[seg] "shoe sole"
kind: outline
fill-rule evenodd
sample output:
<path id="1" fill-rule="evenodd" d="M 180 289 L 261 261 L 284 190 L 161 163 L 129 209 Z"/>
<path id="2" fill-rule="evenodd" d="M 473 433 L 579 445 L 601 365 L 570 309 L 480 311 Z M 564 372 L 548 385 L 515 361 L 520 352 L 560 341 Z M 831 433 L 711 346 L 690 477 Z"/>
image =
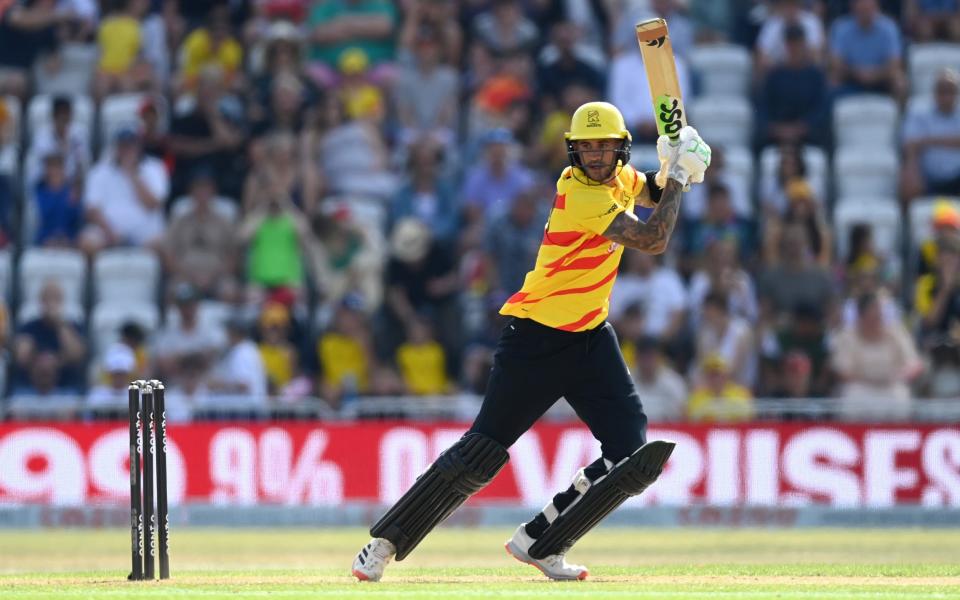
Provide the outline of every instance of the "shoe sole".
<path id="1" fill-rule="evenodd" d="M 512 541 L 507 541 L 504 546 L 507 553 L 520 562 L 536 567 L 539 570 L 547 577 L 553 580 L 560 581 L 581 581 L 586 579 L 589 574 L 589 570 L 584 570 L 574 577 L 557 576 L 549 573 L 539 564 L 524 553 L 518 548 L 511 548 Z"/>

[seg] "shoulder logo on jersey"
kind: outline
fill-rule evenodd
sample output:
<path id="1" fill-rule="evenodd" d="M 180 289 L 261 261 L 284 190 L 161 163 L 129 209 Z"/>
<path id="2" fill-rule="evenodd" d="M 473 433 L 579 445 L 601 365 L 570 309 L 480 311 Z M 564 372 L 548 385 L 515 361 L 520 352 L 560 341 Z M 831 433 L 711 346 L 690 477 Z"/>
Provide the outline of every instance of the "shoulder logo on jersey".
<path id="1" fill-rule="evenodd" d="M 618 204 L 614 204 L 603 214 L 607 215 L 612 213 L 615 212 L 621 208 Z"/>
<path id="2" fill-rule="evenodd" d="M 600 120 L 600 115 L 598 110 L 588 110 L 587 115 L 587 127 L 602 127 Z"/>

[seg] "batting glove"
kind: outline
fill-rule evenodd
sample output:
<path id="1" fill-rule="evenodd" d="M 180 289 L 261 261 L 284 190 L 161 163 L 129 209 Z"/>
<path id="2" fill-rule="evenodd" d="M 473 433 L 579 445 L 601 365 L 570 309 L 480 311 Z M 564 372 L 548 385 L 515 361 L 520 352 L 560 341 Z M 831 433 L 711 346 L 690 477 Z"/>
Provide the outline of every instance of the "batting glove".
<path id="1" fill-rule="evenodd" d="M 689 189 L 690 184 L 699 183 L 704 180 L 704 174 L 711 162 L 712 150 L 702 139 L 693 127 L 687 126 L 680 130 L 677 141 L 672 141 L 664 135 L 658 139 L 658 155 L 661 159 L 661 169 L 656 178 L 658 186 L 664 187 L 667 179 L 673 179 L 679 182 L 685 190 Z"/>

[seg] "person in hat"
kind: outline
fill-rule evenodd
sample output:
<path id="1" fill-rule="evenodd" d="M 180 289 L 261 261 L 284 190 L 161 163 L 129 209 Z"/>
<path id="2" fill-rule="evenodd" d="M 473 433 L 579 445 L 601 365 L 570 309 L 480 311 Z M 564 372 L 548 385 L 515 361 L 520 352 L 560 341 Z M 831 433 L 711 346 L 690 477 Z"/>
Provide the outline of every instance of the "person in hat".
<path id="1" fill-rule="evenodd" d="M 103 248 L 125 246 L 159 248 L 165 228 L 164 205 L 171 186 L 165 165 L 158 159 L 143 155 L 139 132 L 135 127 L 125 126 L 117 130 L 113 137 L 113 152 L 104 152 L 104 157 L 91 169 L 85 186 L 83 203 L 87 225 L 81 234 L 81 246 L 91 257 Z"/>
<path id="2" fill-rule="evenodd" d="M 89 133 L 83 125 L 76 120 L 72 99 L 68 96 L 57 96 L 52 99 L 51 108 L 51 120 L 31 133 L 31 141 L 24 165 L 26 181 L 31 187 L 44 176 L 44 159 L 52 153 L 62 154 L 65 180 L 77 190 L 81 190 L 85 176 L 90 167 L 91 160 L 89 144 Z"/>
<path id="3" fill-rule="evenodd" d="M 103 356 L 100 367 L 105 376 L 106 381 L 97 385 L 91 389 L 86 400 L 86 408 L 97 411 L 111 410 L 119 413 L 127 409 L 128 393 L 128 386 L 136 377 L 136 358 L 134 352 L 125 344 L 117 342 L 107 348 Z"/>
<path id="4" fill-rule="evenodd" d="M 687 417 L 693 421 L 712 421 L 717 422 L 746 421 L 752 418 L 754 412 L 752 395 L 749 389 L 739 384 L 733 379 L 727 361 L 719 353 L 707 357 L 703 362 L 700 382 L 691 393 L 687 409 Z"/>
<path id="5" fill-rule="evenodd" d="M 551 579 L 580 580 L 588 577 L 588 568 L 566 562 L 565 553 L 583 535 L 630 496 L 638 494 L 655 481 L 673 449 L 672 442 L 646 442 L 647 418 L 612 326 L 607 321 L 611 291 L 625 247 L 649 254 L 663 254 L 676 224 L 683 187 L 702 182 L 712 152 L 693 127 L 680 128 L 676 143 L 662 135 L 658 148 L 662 170 L 646 175 L 630 166 L 631 136 L 617 107 L 605 102 L 588 102 L 576 110 L 566 136 L 570 165 L 560 175 L 536 261 L 519 290 L 507 299 L 499 313 L 509 318 L 501 333 L 483 403 L 471 428 L 439 457 L 371 529 L 372 539 L 357 554 L 351 570 L 357 579 L 380 581 L 390 560 L 405 558 L 430 531 L 465 501 L 491 481 L 509 459 L 508 449 L 562 396 L 570 403 L 601 444 L 601 457 L 577 472 L 570 487 L 556 495 L 544 510 L 519 527 L 505 545 L 512 557 L 536 567 Z M 457 282 L 454 270 L 442 279 L 424 282 L 426 292 L 456 292 Z M 423 225 L 413 223 L 416 257 L 424 256 Z M 633 210 L 638 203 L 654 209 L 646 223 L 638 219 Z M 626 495 L 614 482 L 632 481 Z M 408 296 L 407 317 L 413 317 Z"/>
<path id="6" fill-rule="evenodd" d="M 291 315 L 287 306 L 277 302 L 266 302 L 261 311 L 259 321 L 259 341 L 258 348 L 264 368 L 270 393 L 277 394 L 296 376 L 299 368 L 299 357 L 296 349 L 290 340 Z"/>
<path id="7" fill-rule="evenodd" d="M 960 204 L 955 200 L 944 198 L 940 198 L 934 202 L 931 224 L 933 234 L 930 238 L 919 241 L 918 274 L 923 275 L 933 272 L 937 263 L 938 249 L 944 245 L 960 238 Z"/>
<path id="8" fill-rule="evenodd" d="M 385 116 L 386 107 L 383 93 L 376 85 L 370 84 L 366 77 L 369 66 L 369 61 L 367 56 L 361 48 L 349 48 L 342 53 L 338 61 L 338 66 L 340 73 L 340 79 L 337 87 L 338 93 L 342 99 L 347 114 L 350 119 L 363 120 L 377 125 L 381 124 Z"/>

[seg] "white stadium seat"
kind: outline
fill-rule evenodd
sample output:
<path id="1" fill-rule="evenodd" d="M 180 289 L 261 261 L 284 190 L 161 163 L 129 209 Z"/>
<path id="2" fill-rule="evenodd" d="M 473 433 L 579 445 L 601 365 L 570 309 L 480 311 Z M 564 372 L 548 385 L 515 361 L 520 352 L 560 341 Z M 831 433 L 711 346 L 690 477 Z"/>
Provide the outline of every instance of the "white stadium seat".
<path id="1" fill-rule="evenodd" d="M 25 250 L 20 260 L 20 270 L 19 277 L 21 298 L 20 305 L 35 304 L 39 298 L 39 292 L 45 282 L 50 278 L 59 282 L 64 292 L 65 305 L 83 306 L 86 277 L 86 259 L 79 251 L 60 249 L 30 248 Z"/>
<path id="2" fill-rule="evenodd" d="M 217 301 L 205 300 L 199 303 L 198 312 L 198 318 L 199 322 L 207 326 L 218 328 L 223 327 L 235 309 L 229 304 Z M 166 308 L 164 323 L 168 327 L 175 327 L 179 325 L 180 319 L 180 315 L 178 310 L 175 305 L 171 305 Z"/>
<path id="3" fill-rule="evenodd" d="M 807 178 L 821 202 L 826 202 L 828 198 L 829 165 L 826 153 L 820 148 L 813 146 L 806 146 L 803 150 L 803 157 L 807 170 Z M 765 189 L 770 186 L 767 182 L 775 180 L 780 160 L 780 152 L 778 148 L 771 146 L 763 150 L 760 156 L 760 167 L 761 189 Z"/>
<path id="4" fill-rule="evenodd" d="M 152 302 L 115 302 L 111 300 L 99 303 L 93 309 L 90 328 L 95 353 L 99 355 L 111 344 L 119 339 L 119 329 L 125 322 L 132 321 L 143 327 L 148 336 L 158 329 L 160 320 L 157 305 Z"/>
<path id="5" fill-rule="evenodd" d="M 728 96 L 705 96 L 694 100 L 688 105 L 690 116 L 689 122 L 696 127 L 701 136 L 712 145 L 731 146 L 749 146 L 751 142 L 753 119 L 753 111 L 749 103 L 745 98 Z"/>
<path id="6" fill-rule="evenodd" d="M 52 123 L 52 95 L 40 94 L 31 98 L 28 108 L 27 121 L 27 134 L 30 135 L 40 129 L 43 125 Z M 88 134 L 93 131 L 95 116 L 94 102 L 87 95 L 73 95 L 72 102 L 74 120 L 82 126 Z"/>
<path id="7" fill-rule="evenodd" d="M 125 248 L 104 250 L 97 255 L 93 264 L 93 283 L 96 303 L 129 301 L 134 302 L 155 303 L 157 299 L 157 287 L 161 269 L 159 261 L 153 252 L 141 249 Z"/>
<path id="8" fill-rule="evenodd" d="M 232 222 L 236 222 L 239 218 L 239 204 L 236 200 L 223 196 L 217 196 L 213 201 L 212 210 L 222 217 Z M 188 213 L 193 207 L 195 203 L 190 196 L 181 196 L 174 201 L 170 216 L 171 221 L 180 217 Z M 656 151 L 654 148 L 654 157 L 656 160 Z"/>
<path id="9" fill-rule="evenodd" d="M 938 71 L 946 67 L 951 67 L 956 70 L 960 71 L 960 44 L 944 43 L 923 43 L 921 44 L 911 44 L 908 51 L 908 69 L 911 94 L 928 95 L 933 93 L 933 85 Z"/>
<path id="10" fill-rule="evenodd" d="M 102 147 L 110 144 L 114 133 L 124 126 L 140 127 L 140 121 L 139 110 L 142 105 L 150 96 L 145 93 L 125 93 L 108 96 L 103 100 L 100 111 L 100 137 Z M 166 130 L 168 114 L 167 103 L 162 97 L 155 96 L 151 97 L 158 112 L 161 130 Z"/>
<path id="11" fill-rule="evenodd" d="M 739 45 L 731 44 L 702 44 L 693 48 L 690 57 L 690 64 L 694 71 L 699 75 L 701 83 L 701 96 L 745 96 L 748 92 L 752 71 L 752 59 L 748 51 Z"/>
<path id="12" fill-rule="evenodd" d="M 900 209 L 895 197 L 880 198 L 872 196 L 844 197 L 837 201 L 833 214 L 833 222 L 839 256 L 846 257 L 849 247 L 850 231 L 855 224 L 864 223 L 871 225 L 875 247 L 882 254 L 888 256 L 899 256 L 900 216 Z"/>
<path id="13" fill-rule="evenodd" d="M 896 152 L 890 148 L 857 148 L 848 147 L 838 149 L 834 154 L 834 172 L 837 198 L 866 196 L 889 197 L 895 196 L 897 191 L 899 163 Z"/>
<path id="14" fill-rule="evenodd" d="M 723 147 L 725 163 L 725 170 L 741 181 L 745 189 L 752 193 L 755 169 L 753 155 L 748 148 L 740 146 Z"/>
<path id="15" fill-rule="evenodd" d="M 859 146 L 884 147 L 892 147 L 896 145 L 899 120 L 899 111 L 896 103 L 890 96 L 869 94 L 848 96 L 840 99 L 835 103 L 833 111 L 833 124 L 837 147 Z"/>

